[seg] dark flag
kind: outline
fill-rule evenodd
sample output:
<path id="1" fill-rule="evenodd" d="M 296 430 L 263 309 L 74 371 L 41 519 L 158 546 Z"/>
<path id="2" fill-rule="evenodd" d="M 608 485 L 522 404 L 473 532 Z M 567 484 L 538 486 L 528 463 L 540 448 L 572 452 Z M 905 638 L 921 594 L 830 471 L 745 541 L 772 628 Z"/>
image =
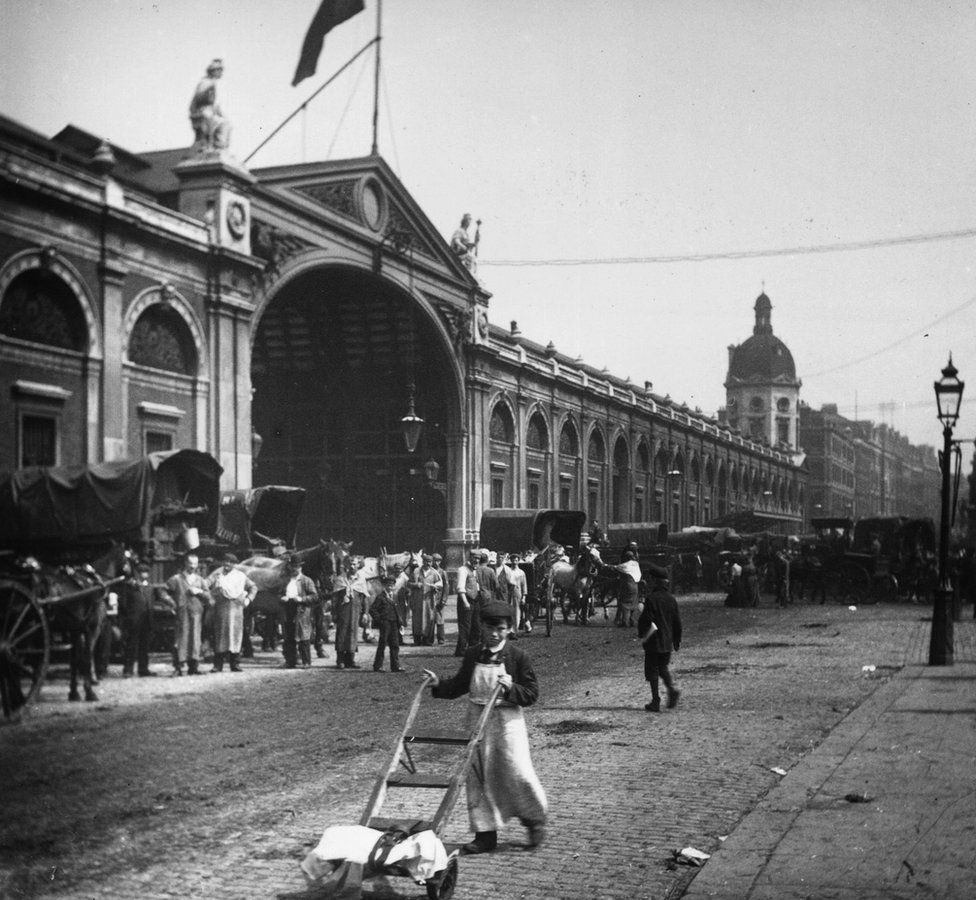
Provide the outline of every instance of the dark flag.
<path id="1" fill-rule="evenodd" d="M 326 34 L 332 29 L 364 9 L 364 0 L 323 0 L 310 25 L 302 47 L 300 58 L 292 84 L 296 87 L 302 80 L 316 73 L 318 59 L 322 50 Z"/>

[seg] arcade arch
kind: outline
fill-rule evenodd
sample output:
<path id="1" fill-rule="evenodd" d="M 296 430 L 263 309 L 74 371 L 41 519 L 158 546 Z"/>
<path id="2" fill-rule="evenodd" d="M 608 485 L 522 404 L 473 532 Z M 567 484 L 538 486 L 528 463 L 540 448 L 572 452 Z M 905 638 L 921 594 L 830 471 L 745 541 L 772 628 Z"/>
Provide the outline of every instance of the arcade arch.
<path id="1" fill-rule="evenodd" d="M 449 528 L 460 528 L 461 506 L 457 492 L 463 465 L 463 443 L 460 437 L 461 390 L 446 334 L 431 309 L 403 287 L 366 269 L 334 264 L 304 268 L 282 282 L 262 305 L 251 335 L 252 426 L 262 439 L 252 483 L 301 485 L 307 492 L 299 540 L 311 543 L 321 537 L 353 541 L 357 551 L 370 556 L 384 547 L 392 551 L 440 548 Z M 416 450 L 409 452 L 400 426 L 412 399 L 416 415 L 425 420 Z"/>

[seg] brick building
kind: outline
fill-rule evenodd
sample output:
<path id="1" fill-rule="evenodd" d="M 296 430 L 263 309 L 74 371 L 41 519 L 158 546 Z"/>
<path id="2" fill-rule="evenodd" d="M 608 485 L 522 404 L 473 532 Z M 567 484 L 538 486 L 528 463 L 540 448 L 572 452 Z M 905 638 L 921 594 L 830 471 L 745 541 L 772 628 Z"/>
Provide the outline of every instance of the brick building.
<path id="1" fill-rule="evenodd" d="M 763 508 L 801 519 L 804 476 L 787 447 L 744 437 L 715 419 L 524 337 L 490 322 L 490 293 L 451 248 L 380 156 L 246 170 L 225 151 L 176 150 L 134 154 L 71 125 L 50 139 L 8 119 L 0 121 L 0 468 L 90 463 L 183 446 L 209 451 L 221 462 L 225 489 L 264 484 L 296 484 L 308 490 L 300 540 L 331 536 L 354 541 L 362 551 L 444 546 L 453 564 L 476 539 L 482 510 L 497 506 L 581 508 L 602 522 L 663 521 L 673 530 L 740 509 Z M 410 414 L 420 428 L 413 451 L 405 446 L 403 426 Z"/>
<path id="2" fill-rule="evenodd" d="M 936 518 L 940 507 L 940 474 L 934 449 L 929 446 L 915 446 L 888 425 L 865 420 L 852 420 L 840 415 L 836 404 L 826 404 L 816 410 L 800 402 L 800 441 L 807 454 L 807 517 L 834 516 L 866 517 L 899 515 Z"/>

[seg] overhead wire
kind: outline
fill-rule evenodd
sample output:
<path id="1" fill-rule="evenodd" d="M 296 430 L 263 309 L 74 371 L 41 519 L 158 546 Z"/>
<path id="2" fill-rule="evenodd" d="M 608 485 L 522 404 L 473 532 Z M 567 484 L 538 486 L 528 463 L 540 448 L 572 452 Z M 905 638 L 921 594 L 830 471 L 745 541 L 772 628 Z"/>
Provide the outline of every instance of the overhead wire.
<path id="1" fill-rule="evenodd" d="M 933 242 L 976 237 L 976 227 L 957 230 L 868 240 L 778 248 L 715 252 L 625 257 L 585 258 L 521 259 L 479 259 L 479 265 L 517 267 L 642 264 L 660 264 L 756 258 L 779 256 L 829 253 L 881 248 L 892 246 Z"/>
<path id="2" fill-rule="evenodd" d="M 914 329 L 908 334 L 885 346 L 860 357 L 845 362 L 833 367 L 805 375 L 806 379 L 813 378 L 834 373 L 859 364 L 881 355 L 901 345 L 918 336 L 920 332 L 924 332 L 934 327 L 976 303 L 976 295 L 965 302 L 932 321 L 918 328 Z"/>

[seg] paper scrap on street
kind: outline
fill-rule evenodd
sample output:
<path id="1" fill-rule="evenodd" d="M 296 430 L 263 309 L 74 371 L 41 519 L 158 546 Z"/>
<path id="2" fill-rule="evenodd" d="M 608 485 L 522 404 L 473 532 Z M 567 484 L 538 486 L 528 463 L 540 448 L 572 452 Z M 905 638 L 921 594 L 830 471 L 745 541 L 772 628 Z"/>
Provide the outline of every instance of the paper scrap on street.
<path id="1" fill-rule="evenodd" d="M 783 768 L 779 767 L 772 767 L 771 771 L 781 776 L 784 776 L 788 773 Z"/>
<path id="2" fill-rule="evenodd" d="M 685 865 L 700 867 L 710 858 L 710 855 L 689 846 L 675 852 L 675 859 L 677 863 Z"/>

